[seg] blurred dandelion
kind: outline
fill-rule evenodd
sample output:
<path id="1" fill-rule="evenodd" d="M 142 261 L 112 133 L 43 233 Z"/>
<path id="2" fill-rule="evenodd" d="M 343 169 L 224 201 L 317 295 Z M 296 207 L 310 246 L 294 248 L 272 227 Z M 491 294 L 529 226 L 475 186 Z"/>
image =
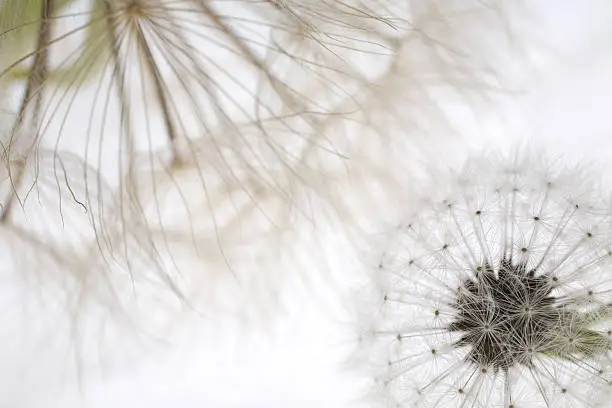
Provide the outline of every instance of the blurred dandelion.
<path id="1" fill-rule="evenodd" d="M 159 263 L 177 268 L 179 254 L 187 251 L 176 243 L 191 244 L 201 257 L 203 247 L 218 246 L 213 262 L 220 257 L 231 269 L 227 237 L 249 228 L 264 233 L 288 222 L 284 214 L 292 213 L 293 187 L 309 178 L 301 177 L 303 152 L 317 149 L 331 156 L 339 155 L 317 123 L 341 100 L 347 100 L 377 74 L 375 66 L 386 66 L 394 55 L 393 40 L 401 34 L 401 16 L 394 17 L 376 3 L 379 12 L 355 2 L 322 1 L 302 2 L 287 1 L 139 0 L 34 0 L 23 3 L 11 0 L 0 3 L 0 82 L 5 86 L 12 124 L 5 137 L 5 153 L 8 162 L 27 162 L 39 147 L 60 154 L 67 151 L 81 158 L 86 200 L 96 235 L 106 253 L 117 251 L 123 245 L 109 240 L 106 235 L 131 237 L 134 223 L 140 225 L 138 241 L 151 245 Z M 13 189 L 4 203 L 3 217 L 24 201 L 20 167 L 8 173 Z M 116 201 L 99 200 L 101 184 L 111 188 Z M 122 259 L 138 256 L 138 247 L 123 246 Z M 246 215 L 257 213 L 255 221 Z M 278 208 L 283 200 L 287 208 Z"/>
<path id="2" fill-rule="evenodd" d="M 421 184 L 407 215 L 385 243 L 378 267 L 372 270 L 369 288 L 371 299 L 360 297 L 360 340 L 356 357 L 374 380 L 372 396 L 375 406 L 408 407 L 601 407 L 608 405 L 612 381 L 612 235 L 612 207 L 603 187 L 595 182 L 588 166 L 569 166 L 560 161 L 547 161 L 533 154 L 518 154 L 512 159 L 483 154 L 469 160 L 460 171 L 448 176 L 433 175 Z"/>
<path id="3" fill-rule="evenodd" d="M 50 363 L 50 375 L 58 380 L 88 377 L 92 367 L 104 370 L 143 355 L 151 345 L 168 345 L 180 331 L 177 327 L 191 312 L 228 311 L 252 321 L 260 310 L 273 311 L 287 265 L 270 262 L 284 242 L 293 242 L 288 231 L 298 212 L 290 204 L 297 198 L 302 150 L 318 149 L 336 155 L 315 129 L 318 121 L 337 100 L 348 98 L 374 74 L 361 71 L 367 57 L 384 64 L 394 53 L 375 25 L 394 31 L 384 18 L 354 9 L 349 3 L 329 2 L 108 0 L 0 0 L 0 77 L 2 110 L 0 188 L 0 250 L 4 255 L 2 301 L 16 336 L 2 336 L 3 347 L 15 367 L 34 365 L 41 372 L 45 353 L 60 355 L 60 361 Z M 364 55 L 352 62 L 351 53 Z"/>

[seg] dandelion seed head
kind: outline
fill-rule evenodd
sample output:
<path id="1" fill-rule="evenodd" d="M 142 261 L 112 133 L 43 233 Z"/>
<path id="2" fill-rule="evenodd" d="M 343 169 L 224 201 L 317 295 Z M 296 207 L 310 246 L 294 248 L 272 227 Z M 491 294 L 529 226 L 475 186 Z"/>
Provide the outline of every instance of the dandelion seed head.
<path id="1" fill-rule="evenodd" d="M 361 314 L 368 322 L 372 338 L 361 346 L 361 355 L 366 357 L 369 376 L 377 378 L 373 398 L 379 406 L 422 407 L 468 406 L 472 407 L 597 406 L 611 390 L 612 368 L 610 332 L 612 327 L 612 276 L 610 261 L 612 208 L 586 168 L 567 166 L 528 154 L 511 159 L 489 155 L 471 159 L 451 177 L 432 177 L 431 183 L 424 185 L 416 204 L 385 244 L 383 257 L 372 271 L 373 298 L 383 301 L 369 302 Z"/>

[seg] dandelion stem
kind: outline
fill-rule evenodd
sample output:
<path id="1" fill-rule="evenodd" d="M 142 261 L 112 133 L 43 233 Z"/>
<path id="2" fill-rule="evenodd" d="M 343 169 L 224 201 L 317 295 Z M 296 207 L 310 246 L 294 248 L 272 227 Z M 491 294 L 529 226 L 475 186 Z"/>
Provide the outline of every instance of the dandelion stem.
<path id="1" fill-rule="evenodd" d="M 5 222 L 8 218 L 12 210 L 12 205 L 17 197 L 16 190 L 20 187 L 25 165 L 19 166 L 15 175 L 11 174 L 11 156 L 12 144 L 22 125 L 31 101 L 35 99 L 32 115 L 35 132 L 30 148 L 34 147 L 38 140 L 38 130 L 39 114 L 43 95 L 42 91 L 48 72 L 48 46 L 50 38 L 51 28 L 51 21 L 50 17 L 55 8 L 55 0 L 44 0 L 41 5 L 41 19 L 36 47 L 36 51 L 33 64 L 28 76 L 26 90 L 20 106 L 17 118 L 12 130 L 9 145 L 5 153 L 12 188 L 6 203 L 2 208 L 0 215 L 0 222 Z M 30 151 L 29 148 L 25 154 L 25 161 L 27 162 Z"/>
<path id="2" fill-rule="evenodd" d="M 171 118 L 169 106 L 166 95 L 167 90 L 165 89 L 162 78 L 150 48 L 143 34 L 142 29 L 139 23 L 134 22 L 135 27 L 134 28 L 138 48 L 142 50 L 147 68 L 153 76 L 153 80 L 156 96 L 160 103 L 164 122 L 172 150 L 172 163 L 173 165 L 178 158 L 178 153 L 176 150 L 176 132 L 173 124 Z"/>

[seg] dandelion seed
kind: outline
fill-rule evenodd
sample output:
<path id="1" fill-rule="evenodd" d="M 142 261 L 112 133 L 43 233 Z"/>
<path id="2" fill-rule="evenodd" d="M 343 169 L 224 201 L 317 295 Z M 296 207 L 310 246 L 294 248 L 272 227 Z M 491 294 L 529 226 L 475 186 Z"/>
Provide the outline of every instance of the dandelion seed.
<path id="1" fill-rule="evenodd" d="M 185 236 L 213 225 L 209 241 L 226 242 L 224 226 L 240 224 L 254 208 L 265 206 L 256 190 L 265 189 L 290 203 L 292 194 L 285 181 L 301 182 L 302 151 L 316 149 L 335 155 L 317 129 L 321 117 L 329 113 L 337 101 L 348 98 L 370 79 L 361 68 L 375 66 L 362 61 L 368 58 L 382 66 L 389 64 L 394 50 L 383 34 L 397 24 L 356 2 L 316 1 L 118 0 L 65 1 L 39 0 L 28 2 L 26 9 L 12 0 L 0 4 L 0 82 L 17 88 L 21 96 L 15 105 L 15 125 L 8 134 L 7 156 L 17 156 L 22 145 L 75 153 L 83 158 L 86 183 L 94 180 L 87 190 L 103 246 L 108 244 L 102 223 L 114 216 L 127 225 L 131 216 L 162 238 L 157 251 L 166 251 L 170 243 L 162 242 L 177 230 L 174 213 L 184 214 L 182 228 Z M 117 213 L 104 202 L 96 202 L 98 178 L 115 189 L 117 200 L 123 207 Z M 165 204 L 167 190 L 181 197 L 170 208 Z M 19 173 L 9 174 L 17 192 L 22 190 Z M 191 175 L 188 189 L 180 184 L 187 168 Z M 6 211 L 19 204 L 23 197 L 15 194 Z M 208 217 L 204 226 L 197 226 L 201 209 Z M 268 124 L 273 120 L 277 128 L 272 132 Z M 283 219 L 269 223 L 284 224 Z"/>
<path id="2" fill-rule="evenodd" d="M 599 407 L 608 403 L 612 385 L 612 342 L 609 335 L 612 322 L 612 235 L 612 207 L 586 169 L 577 166 L 562 168 L 560 162 L 549 162 L 529 155 L 513 160 L 485 155 L 469 161 L 458 174 L 443 181 L 438 177 L 422 189 L 423 200 L 413 207 L 408 221 L 413 227 L 396 231 L 387 244 L 379 267 L 371 272 L 375 299 L 385 299 L 384 307 L 371 305 L 362 311 L 371 339 L 360 346 L 361 355 L 368 355 L 366 366 L 378 387 L 373 397 L 381 407 Z"/>

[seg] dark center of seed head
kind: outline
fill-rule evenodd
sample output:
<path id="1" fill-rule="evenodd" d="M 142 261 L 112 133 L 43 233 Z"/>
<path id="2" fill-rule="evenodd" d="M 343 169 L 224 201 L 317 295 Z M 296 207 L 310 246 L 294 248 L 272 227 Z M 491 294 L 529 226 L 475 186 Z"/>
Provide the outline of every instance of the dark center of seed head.
<path id="1" fill-rule="evenodd" d="M 518 364 L 530 365 L 532 353 L 553 329 L 559 317 L 558 310 L 553 305 L 555 298 L 551 296 L 552 288 L 549 277 L 537 276 L 535 270 L 528 270 L 524 263 L 516 264 L 503 258 L 497 271 L 488 263 L 477 268 L 473 277 L 465 280 L 457 293 L 454 305 L 455 315 L 452 322 L 448 327 L 450 331 L 462 333 L 460 339 L 455 343 L 456 347 L 470 347 L 466 360 L 481 367 L 490 367 L 495 371 L 508 369 Z"/>

